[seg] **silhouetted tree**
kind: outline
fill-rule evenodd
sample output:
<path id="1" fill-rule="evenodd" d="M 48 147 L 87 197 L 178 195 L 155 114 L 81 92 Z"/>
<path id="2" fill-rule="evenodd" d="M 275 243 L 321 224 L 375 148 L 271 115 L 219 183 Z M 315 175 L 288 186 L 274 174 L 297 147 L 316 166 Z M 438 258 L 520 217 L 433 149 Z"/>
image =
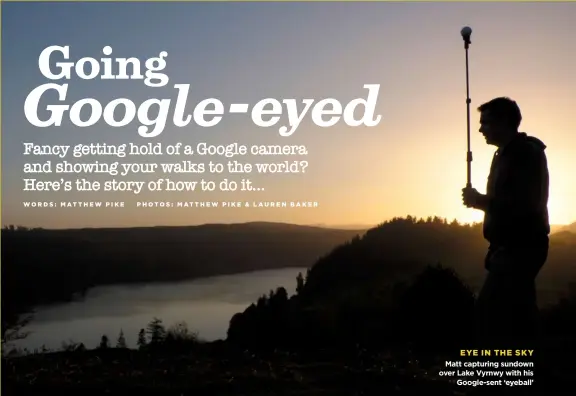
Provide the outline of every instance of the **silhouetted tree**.
<path id="1" fill-rule="evenodd" d="M 185 321 L 181 321 L 169 327 L 167 331 L 167 337 L 170 336 L 176 340 L 187 340 L 196 339 L 197 335 L 196 333 L 190 331 L 186 322 Z"/>
<path id="2" fill-rule="evenodd" d="M 28 325 L 32 318 L 32 314 L 22 314 L 21 311 L 30 311 L 24 308 L 18 309 L 14 304 L 8 308 L 10 304 L 5 302 L 5 298 L 3 298 L 1 303 L 2 305 L 2 324 L 1 329 L 2 333 L 1 338 L 2 349 L 12 342 L 26 338 L 30 333 L 22 330 Z"/>
<path id="3" fill-rule="evenodd" d="M 271 292 L 271 295 L 268 303 L 270 308 L 274 310 L 275 309 L 282 309 L 288 301 L 288 295 L 287 290 L 283 287 L 278 287 L 275 292 Z"/>
<path id="4" fill-rule="evenodd" d="M 147 346 L 146 334 L 145 329 L 141 329 L 138 334 L 137 342 L 137 346 L 141 349 Z"/>
<path id="5" fill-rule="evenodd" d="M 109 339 L 107 335 L 102 335 L 99 346 L 100 349 L 106 349 L 110 347 Z"/>
<path id="6" fill-rule="evenodd" d="M 121 328 L 117 341 L 116 348 L 127 348 L 127 346 L 124 334 L 122 329 Z"/>
<path id="7" fill-rule="evenodd" d="M 61 344 L 61 349 L 62 351 L 71 352 L 82 352 L 86 351 L 86 347 L 83 343 L 79 343 L 72 340 L 68 341 L 69 342 L 63 341 Z"/>
<path id="8" fill-rule="evenodd" d="M 301 295 L 304 288 L 305 283 L 304 278 L 301 272 L 299 272 L 297 277 L 296 280 L 297 281 L 296 290 L 295 290 L 297 295 Z"/>
<path id="9" fill-rule="evenodd" d="M 259 298 L 258 299 L 256 305 L 259 308 L 264 308 L 267 306 L 268 302 L 268 297 L 265 295 L 263 295 Z"/>
<path id="10" fill-rule="evenodd" d="M 150 344 L 159 344 L 164 340 L 166 336 L 166 332 L 165 328 L 161 319 L 154 317 L 149 323 L 147 327 L 147 332 L 149 336 Z"/>
<path id="11" fill-rule="evenodd" d="M 188 351 L 195 347 L 198 343 L 198 333 L 190 331 L 186 322 L 182 321 L 174 324 L 167 329 L 162 348 L 165 350 L 175 350 L 181 353 L 185 351 Z"/>

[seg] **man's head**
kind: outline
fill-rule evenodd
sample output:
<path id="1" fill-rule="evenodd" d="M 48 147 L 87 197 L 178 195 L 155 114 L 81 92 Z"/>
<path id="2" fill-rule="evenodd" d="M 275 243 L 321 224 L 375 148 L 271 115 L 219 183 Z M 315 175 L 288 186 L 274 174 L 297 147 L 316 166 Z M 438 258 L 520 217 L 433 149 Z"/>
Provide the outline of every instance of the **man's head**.
<path id="1" fill-rule="evenodd" d="M 479 131 L 483 134 L 488 144 L 498 146 L 510 140 L 518 131 L 522 118 L 521 112 L 516 102 L 506 97 L 498 97 L 487 102 L 478 107 L 480 114 L 480 127 Z"/>

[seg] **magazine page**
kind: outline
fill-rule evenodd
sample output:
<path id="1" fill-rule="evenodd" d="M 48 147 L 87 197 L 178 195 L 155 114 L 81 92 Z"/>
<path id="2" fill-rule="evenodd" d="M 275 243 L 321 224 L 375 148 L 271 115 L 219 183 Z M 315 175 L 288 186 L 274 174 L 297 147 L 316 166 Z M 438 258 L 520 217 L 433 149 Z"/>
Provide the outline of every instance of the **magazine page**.
<path id="1" fill-rule="evenodd" d="M 83 394 L 124 395 L 135 392 L 162 395 L 385 395 L 572 394 L 576 329 L 576 143 L 573 110 L 576 105 L 576 60 L 571 49 L 576 9 L 574 2 L 226 2 L 161 1 L 11 2 L 1 3 L 2 390 L 9 395 Z"/>

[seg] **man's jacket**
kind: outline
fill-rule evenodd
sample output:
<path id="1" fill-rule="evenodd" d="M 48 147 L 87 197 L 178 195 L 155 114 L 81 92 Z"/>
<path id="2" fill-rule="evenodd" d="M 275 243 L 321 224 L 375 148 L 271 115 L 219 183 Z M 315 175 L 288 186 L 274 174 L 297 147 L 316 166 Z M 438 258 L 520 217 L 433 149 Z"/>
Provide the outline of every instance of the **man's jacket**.
<path id="1" fill-rule="evenodd" d="M 493 159 L 488 180 L 487 189 L 488 203 L 486 208 L 483 228 L 484 236 L 492 246 L 513 247 L 540 246 L 544 243 L 547 247 L 550 230 L 548 210 L 549 182 L 549 176 L 546 156 L 544 152 L 546 145 L 537 138 L 528 136 L 524 133 L 519 133 L 512 141 L 497 150 Z"/>

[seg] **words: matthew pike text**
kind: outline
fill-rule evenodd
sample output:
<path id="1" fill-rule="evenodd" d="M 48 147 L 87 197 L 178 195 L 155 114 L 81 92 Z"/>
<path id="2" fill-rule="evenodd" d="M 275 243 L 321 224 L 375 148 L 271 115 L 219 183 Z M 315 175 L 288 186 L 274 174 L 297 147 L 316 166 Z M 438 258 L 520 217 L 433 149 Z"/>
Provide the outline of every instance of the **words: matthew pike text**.
<path id="1" fill-rule="evenodd" d="M 52 201 L 24 201 L 23 206 L 27 208 L 54 208 L 58 207 L 63 208 L 125 208 L 125 202 L 121 201 L 62 201 L 58 202 Z"/>

